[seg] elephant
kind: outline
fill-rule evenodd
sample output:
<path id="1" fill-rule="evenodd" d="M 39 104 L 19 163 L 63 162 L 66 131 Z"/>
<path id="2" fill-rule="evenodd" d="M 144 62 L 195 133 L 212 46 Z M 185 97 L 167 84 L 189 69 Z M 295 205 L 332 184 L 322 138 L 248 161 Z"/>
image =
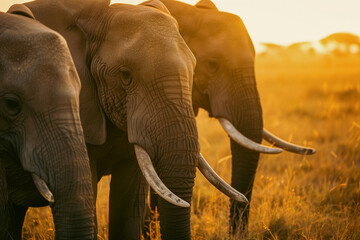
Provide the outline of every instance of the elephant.
<path id="1" fill-rule="evenodd" d="M 104 174 L 111 174 L 109 209 L 109 239 L 141 239 L 149 183 L 158 195 L 162 239 L 191 239 L 190 226 L 190 205 L 197 166 L 217 188 L 238 201 L 247 201 L 244 195 L 233 189 L 217 176 L 200 154 L 200 149 L 191 95 L 196 59 L 181 36 L 176 21 L 160 1 L 149 1 L 140 5 L 114 4 L 109 6 L 109 0 L 89 0 L 85 2 L 78 0 L 39 0 L 24 3 L 41 23 L 61 34 L 66 40 L 82 84 L 80 95 L 80 115 L 91 166 L 93 187 L 96 192 L 96 183 Z"/>
<path id="2" fill-rule="evenodd" d="M 0 11 L 0 166 L 0 239 L 21 239 L 21 230 L 27 208 L 50 205 L 55 223 L 56 239 L 96 239 L 95 199 L 93 190 L 90 165 L 83 131 L 80 120 L 79 99 L 81 84 L 65 40 L 61 35 L 43 25 L 34 19 L 32 12 L 23 5 L 13 5 L 6 14 Z"/>
<path id="3" fill-rule="evenodd" d="M 180 33 L 197 59 L 197 63 L 194 75 L 194 82 L 192 92 L 193 107 L 196 115 L 200 107 L 209 112 L 209 116 L 217 118 L 231 139 L 232 169 L 231 185 L 240 192 L 244 193 L 248 200 L 251 201 L 252 188 L 259 159 L 259 152 L 276 154 L 282 152 L 282 149 L 300 154 L 315 154 L 315 149 L 295 145 L 282 140 L 263 128 L 262 108 L 256 84 L 254 66 L 255 52 L 253 44 L 244 24 L 238 16 L 225 12 L 220 12 L 211 0 L 201 0 L 194 6 L 172 0 L 160 0 L 168 9 L 173 17 L 178 21 Z M 230 233 L 246 232 L 249 215 L 249 204 L 230 199 Z M 267 141 L 280 148 L 270 148 L 259 144 L 263 138 Z"/>

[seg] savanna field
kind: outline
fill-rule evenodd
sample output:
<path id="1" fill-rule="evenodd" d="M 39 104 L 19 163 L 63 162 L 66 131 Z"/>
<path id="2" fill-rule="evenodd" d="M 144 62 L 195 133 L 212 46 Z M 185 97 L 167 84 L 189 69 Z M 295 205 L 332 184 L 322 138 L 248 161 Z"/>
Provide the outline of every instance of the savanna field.
<path id="1" fill-rule="evenodd" d="M 310 156 L 303 156 L 285 152 L 278 155 L 261 155 L 254 186 L 250 219 L 248 239 L 360 239 L 360 54 L 330 54 L 322 55 L 311 52 L 304 53 L 287 51 L 283 51 L 276 54 L 266 53 L 258 54 L 256 61 L 256 72 L 258 87 L 263 108 L 264 124 L 266 128 L 280 137 L 291 142 L 316 148 L 317 154 Z M 229 239 L 228 230 L 229 199 L 208 183 L 198 171 L 193 195 L 192 210 L 192 239 L 204 240 Z M 230 183 L 231 165 L 231 157 L 228 137 L 215 119 L 209 119 L 206 112 L 202 111 L 197 118 L 202 153 L 220 176 Z M 24 239 L 54 239 L 54 229 L 50 208 L 38 208 L 28 211 L 24 227 Z M 108 239 L 107 231 L 108 221 L 108 192 L 110 177 L 104 177 L 99 184 L 97 205 L 99 232 L 99 239 Z M 159 226 L 155 220 L 151 234 L 153 239 L 160 239 Z"/>

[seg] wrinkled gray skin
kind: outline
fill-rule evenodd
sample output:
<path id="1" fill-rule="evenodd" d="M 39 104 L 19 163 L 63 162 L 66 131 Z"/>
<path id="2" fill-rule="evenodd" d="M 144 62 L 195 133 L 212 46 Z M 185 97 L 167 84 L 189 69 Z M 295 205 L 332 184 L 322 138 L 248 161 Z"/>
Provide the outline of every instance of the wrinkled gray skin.
<path id="1" fill-rule="evenodd" d="M 140 239 L 144 218 L 145 201 L 148 187 L 140 171 L 134 155 L 133 144 L 139 145 L 149 153 L 158 174 L 167 187 L 179 197 L 190 203 L 199 153 L 198 137 L 191 99 L 192 79 L 195 66 L 195 58 L 179 33 L 176 21 L 166 11 L 164 5 L 157 1 L 148 2 L 145 7 L 120 4 L 108 6 L 109 1 L 93 0 L 86 1 L 58 0 L 40 0 L 24 4 L 31 9 L 37 19 L 64 36 L 68 44 L 82 83 L 82 89 L 80 95 L 80 114 L 92 167 L 95 187 L 98 179 L 105 174 L 112 173 L 110 196 L 110 218 L 109 235 L 110 239 Z M 162 239 L 191 239 L 190 230 L 190 208 L 179 208 L 159 198 L 159 209 Z"/>
<path id="2" fill-rule="evenodd" d="M 218 11 L 215 5 L 209 0 L 202 0 L 195 6 L 171 0 L 161 0 L 169 10 L 173 17 L 178 21 L 181 34 L 197 59 L 197 65 L 195 70 L 194 83 L 192 94 L 194 111 L 197 112 L 199 107 L 208 111 L 210 116 L 218 118 L 222 117 L 228 119 L 240 132 L 253 141 L 260 143 L 262 138 L 263 121 L 262 116 L 262 110 L 256 83 L 254 71 L 254 63 L 255 53 L 252 41 L 242 21 L 238 16 L 228 13 Z M 259 158 L 259 153 L 244 148 L 231 140 L 232 164 L 232 176 L 231 185 L 240 192 L 245 194 L 250 202 L 252 189 Z M 231 205 L 230 220 L 230 229 L 233 233 L 246 230 L 249 214 L 249 206 L 230 200 Z"/>
<path id="3" fill-rule="evenodd" d="M 80 81 L 65 41 L 59 34 L 47 28 L 33 19 L 30 11 L 24 8 L 18 10 L 13 14 L 0 13 L 0 169 L 0 239 L 21 239 L 21 230 L 26 210 L 30 206 L 36 207 L 49 204 L 40 194 L 35 186 L 30 173 L 35 174 L 45 181 L 54 195 L 55 202 L 50 205 L 52 210 L 56 231 L 56 239 L 96 239 L 95 212 L 90 166 L 82 128 L 80 123 L 79 106 Z"/>

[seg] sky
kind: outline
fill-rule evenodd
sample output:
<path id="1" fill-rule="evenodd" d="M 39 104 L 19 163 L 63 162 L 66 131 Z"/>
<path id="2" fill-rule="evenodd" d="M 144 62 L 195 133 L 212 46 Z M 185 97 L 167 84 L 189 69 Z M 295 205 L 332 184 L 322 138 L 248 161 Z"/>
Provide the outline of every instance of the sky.
<path id="1" fill-rule="evenodd" d="M 213 0 L 219 10 L 233 13 L 241 17 L 245 24 L 252 39 L 255 43 L 268 42 L 279 44 L 286 45 L 296 42 L 309 41 L 315 41 L 336 32 L 348 32 L 356 34 L 360 36 L 360 0 L 263 0 Z M 0 0 L 0 11 L 6 11 L 13 3 L 21 3 L 27 1 L 15 0 Z M 119 2 L 123 3 L 138 4 L 145 0 L 112 0 L 112 3 Z M 197 0 L 182 0 L 191 4 L 196 4 Z"/>

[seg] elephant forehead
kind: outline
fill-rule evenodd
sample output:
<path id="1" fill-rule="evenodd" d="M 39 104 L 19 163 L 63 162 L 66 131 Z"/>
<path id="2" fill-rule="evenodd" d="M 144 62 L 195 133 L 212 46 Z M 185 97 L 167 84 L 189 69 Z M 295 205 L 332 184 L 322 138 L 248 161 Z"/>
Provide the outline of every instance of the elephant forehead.
<path id="1" fill-rule="evenodd" d="M 178 32 L 161 32 L 160 30 L 152 31 L 153 29 L 142 26 L 138 28 L 132 28 L 128 26 L 124 29 L 120 29 L 115 26 L 110 27 L 105 39 L 102 43 L 97 54 L 110 66 L 117 65 L 137 63 L 149 60 L 154 64 L 156 63 L 161 64 L 167 59 L 178 58 L 178 61 L 183 61 L 184 58 L 189 59 L 189 64 L 195 64 L 194 56 Z"/>
<path id="2" fill-rule="evenodd" d="M 122 5 L 121 3 L 120 7 L 112 8 L 112 20 L 110 26 L 109 33 L 121 33 L 129 35 L 140 32 L 148 37 L 155 37 L 160 33 L 164 36 L 173 36 L 180 37 L 178 30 L 178 26 L 176 20 L 172 16 L 154 8 L 144 6 L 136 5 L 137 6 L 129 5 Z"/>
<path id="3" fill-rule="evenodd" d="M 10 20 L 3 24 L 7 27 L 2 28 L 0 35 L 0 83 L 2 88 L 23 92 L 25 95 L 31 93 L 29 86 L 33 89 L 33 96 L 42 86 L 51 84 L 55 86 L 70 89 L 74 92 L 80 92 L 80 80 L 79 80 L 65 40 L 60 35 L 37 22 L 25 17 L 8 14 L 0 14 L 0 24 L 5 20 Z"/>
<path id="4" fill-rule="evenodd" d="M 189 46 L 199 59 L 202 58 L 216 58 L 224 60 L 234 61 L 251 58 L 254 54 L 253 44 L 245 27 L 240 18 L 235 15 L 224 13 L 220 13 L 216 12 L 215 14 L 204 17 L 200 27 L 198 29 L 191 37 L 191 41 L 189 42 Z"/>
<path id="5" fill-rule="evenodd" d="M 1 68 L 1 74 L 13 78 L 15 77 L 19 81 L 31 81 L 33 84 L 42 82 L 46 79 L 55 81 L 61 79 L 65 80 L 64 75 L 67 75 L 69 71 L 75 71 L 75 69 L 71 63 L 70 56 L 66 57 L 62 53 L 58 54 L 58 49 L 54 51 L 51 49 L 44 49 L 38 46 L 34 46 L 28 41 L 13 41 L 8 43 L 6 49 L 1 49 L 0 65 L 4 65 Z M 60 46 L 53 45 L 54 49 Z"/>
<path id="6" fill-rule="evenodd" d="M 5 28 L 1 28 L 0 37 L 0 43 L 1 57 L 4 57 L 3 61 L 7 60 L 14 64 L 22 64 L 27 61 L 48 60 L 52 59 L 52 63 L 62 58 L 62 64 L 69 64 L 69 61 L 64 61 L 64 59 L 69 59 L 70 55 L 69 50 L 68 52 L 66 41 L 57 33 L 47 28 L 41 24 L 31 19 L 27 19 L 26 17 L 18 16 L 13 16 L 10 14 L 6 14 L 6 16 L 0 15 L 0 26 Z M 7 24 L 2 24 L 4 20 Z"/>
<path id="7" fill-rule="evenodd" d="M 69 100 L 70 101 L 76 101 L 80 93 L 80 87 L 73 83 L 73 79 L 77 79 L 77 73 L 68 68 L 59 70 L 57 66 L 45 63 L 39 64 L 27 63 L 17 66 L 13 66 L 6 71 L 1 73 L 1 77 L 0 86 L 1 90 L 6 90 L 18 93 L 23 98 L 29 101 L 34 101 L 43 104 L 47 104 L 56 102 L 60 100 L 63 101 Z"/>
<path id="8" fill-rule="evenodd" d="M 3 50 L 0 59 L 0 88 L 3 90 L 8 90 L 17 92 L 26 99 L 31 99 L 35 100 L 40 98 L 46 101 L 62 96 L 62 98 L 76 98 L 80 92 L 80 82 L 74 66 L 70 64 L 66 64 L 62 61 L 49 53 L 47 57 L 42 57 L 38 54 L 32 54 L 34 49 L 27 48 L 28 52 L 26 56 L 19 53 L 13 55 L 8 51 L 5 55 Z M 27 46 L 26 45 L 17 47 L 20 51 Z M 63 59 L 66 63 L 66 59 L 60 58 Z"/>
<path id="9" fill-rule="evenodd" d="M 224 12 L 214 12 L 210 14 L 205 14 L 201 15 L 202 20 L 200 21 L 200 25 L 196 34 L 205 38 L 224 35 L 229 39 L 236 39 L 238 40 L 248 36 L 246 28 L 243 22 L 239 16 L 232 14 Z"/>

